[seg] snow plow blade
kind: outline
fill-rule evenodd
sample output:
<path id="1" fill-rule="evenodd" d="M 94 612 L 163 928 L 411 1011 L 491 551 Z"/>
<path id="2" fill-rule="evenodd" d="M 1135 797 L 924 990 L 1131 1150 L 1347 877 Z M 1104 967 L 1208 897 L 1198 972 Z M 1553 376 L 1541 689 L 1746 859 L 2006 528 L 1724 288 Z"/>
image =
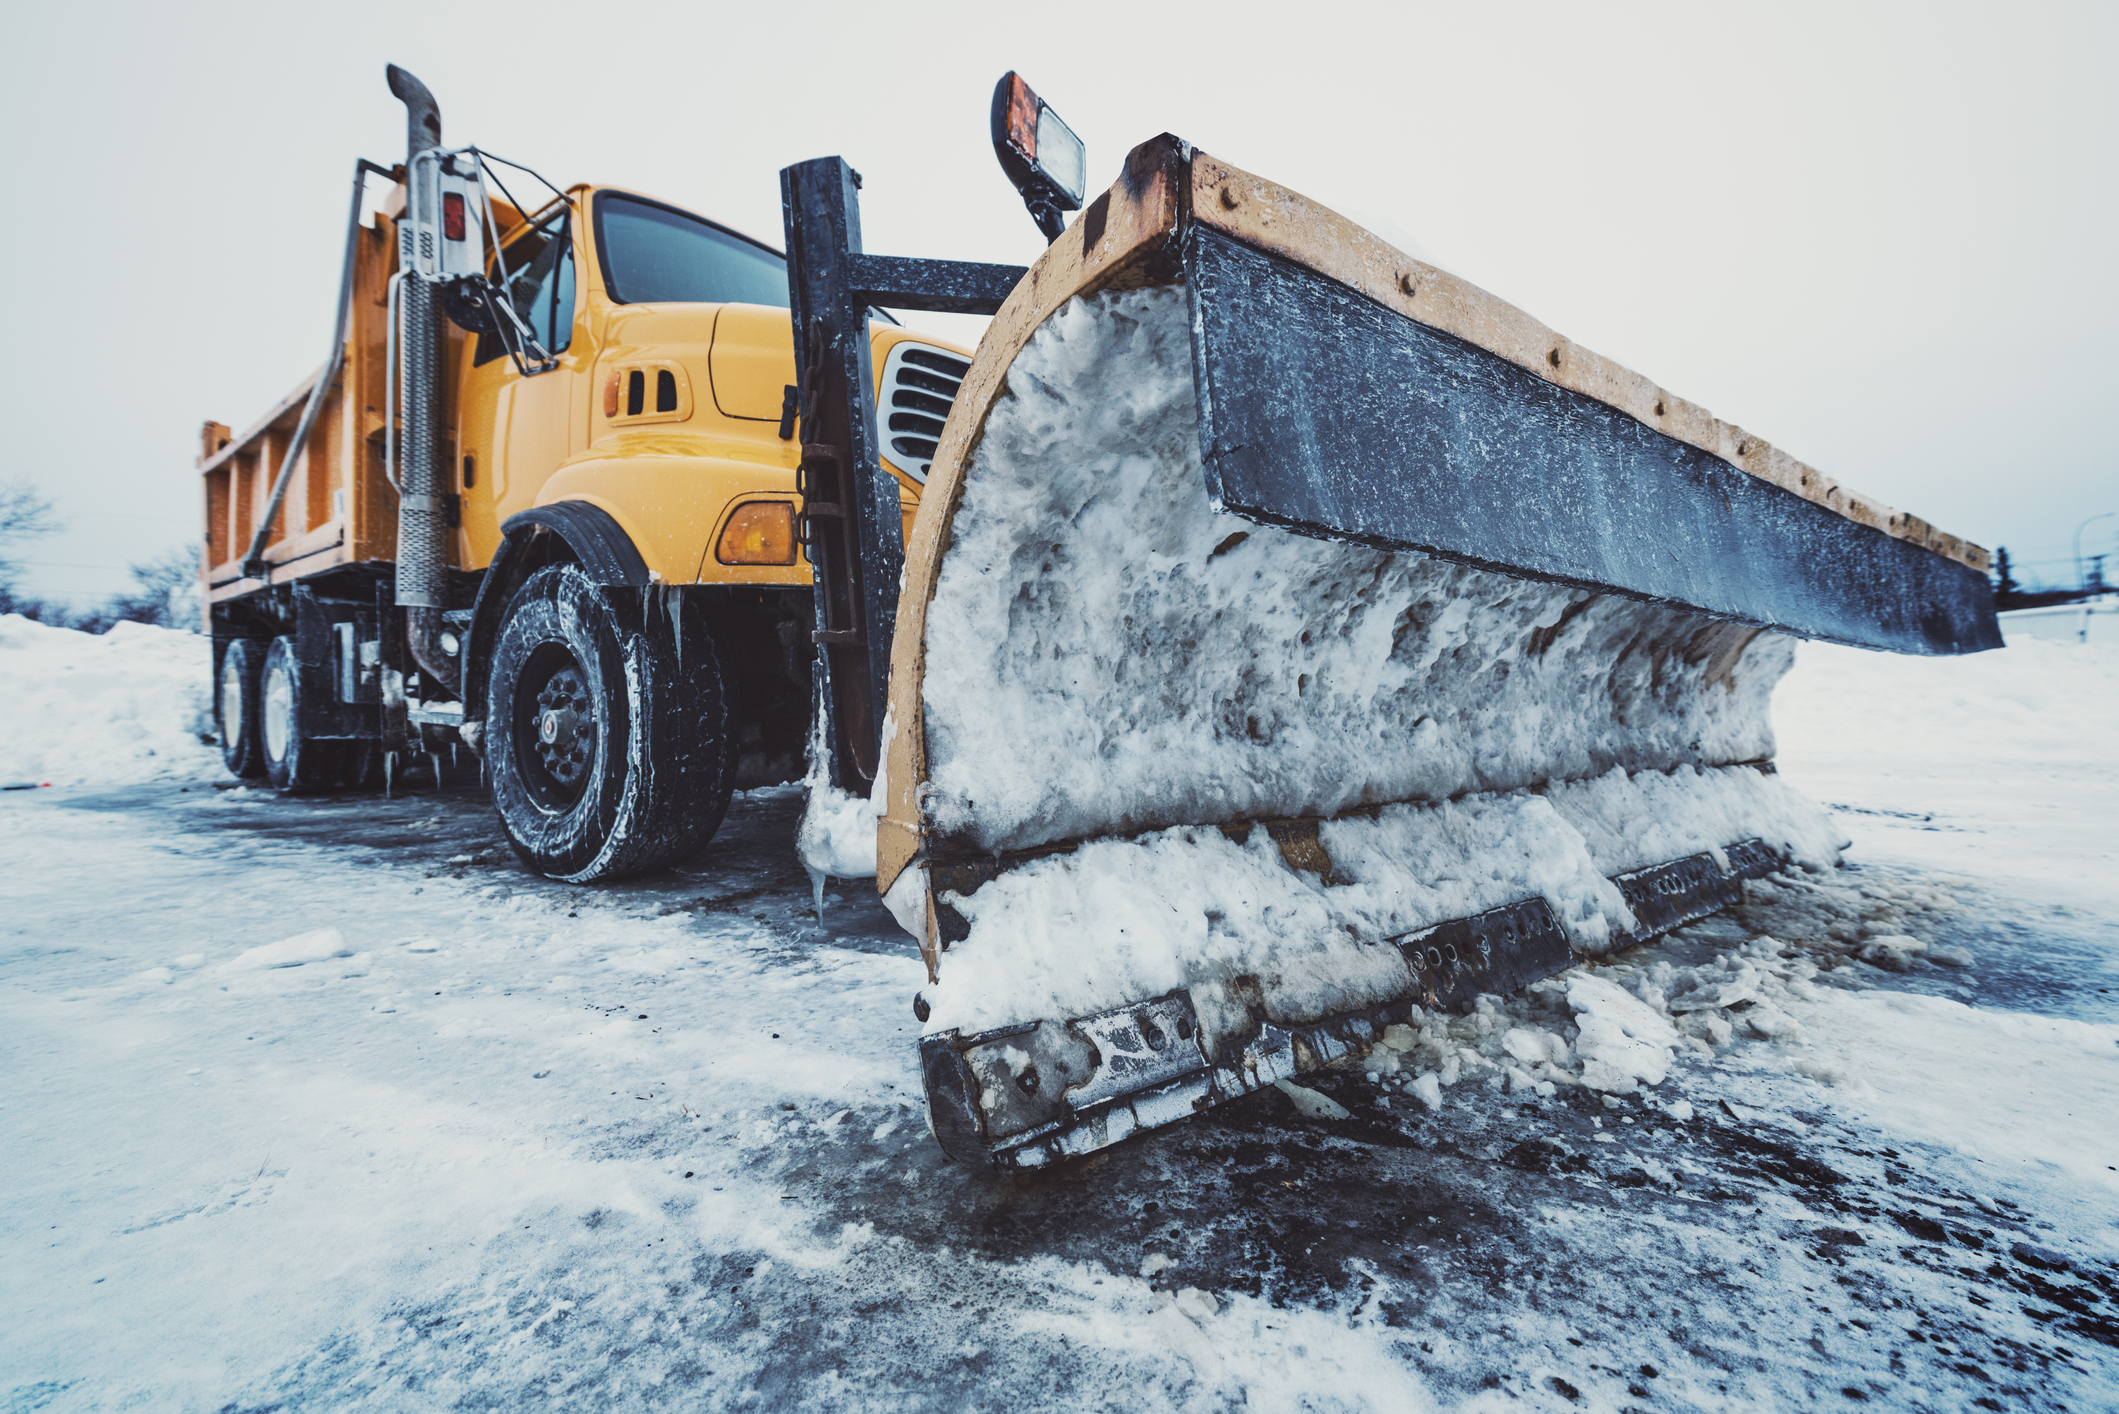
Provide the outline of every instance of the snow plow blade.
<path id="1" fill-rule="evenodd" d="M 933 1132 L 953 1159 L 1006 1168 L 1038 1168 L 1364 1051 L 1412 1008 L 1462 1008 L 1740 902 L 1743 878 L 1835 864 L 1843 842 L 1827 816 L 1775 776 L 1768 700 L 1802 637 L 1929 655 L 2000 646 L 1982 551 L 1869 500 L 1305 199 L 1164 137 L 1146 144 L 1016 287 L 982 341 L 948 419 L 909 543 L 893 648 L 877 882 L 925 954 L 922 1060 Z"/>

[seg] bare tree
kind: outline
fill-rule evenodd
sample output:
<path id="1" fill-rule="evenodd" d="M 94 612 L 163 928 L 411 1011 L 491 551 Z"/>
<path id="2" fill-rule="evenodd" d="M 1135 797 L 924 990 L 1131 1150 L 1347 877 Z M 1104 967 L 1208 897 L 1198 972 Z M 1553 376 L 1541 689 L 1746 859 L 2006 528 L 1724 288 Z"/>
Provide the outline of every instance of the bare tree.
<path id="1" fill-rule="evenodd" d="M 11 554 L 18 546 L 58 531 L 64 526 L 51 501 L 26 481 L 0 486 L 0 612 L 23 612 L 34 618 L 47 617 L 50 608 L 41 601 L 23 596 L 17 591 L 16 579 L 22 566 Z"/>
<path id="2" fill-rule="evenodd" d="M 137 589 L 117 595 L 93 615 L 97 632 L 113 623 L 127 620 L 165 627 L 194 627 L 193 623 L 178 624 L 172 611 L 172 593 L 196 581 L 199 573 L 197 549 L 180 545 L 144 561 L 132 562 L 129 567 Z"/>

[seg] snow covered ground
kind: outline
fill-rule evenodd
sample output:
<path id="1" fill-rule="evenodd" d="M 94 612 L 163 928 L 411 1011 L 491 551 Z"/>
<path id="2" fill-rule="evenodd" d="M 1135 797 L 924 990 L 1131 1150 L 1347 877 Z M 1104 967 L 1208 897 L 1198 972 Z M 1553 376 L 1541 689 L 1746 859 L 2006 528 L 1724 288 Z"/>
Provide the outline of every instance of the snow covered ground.
<path id="1" fill-rule="evenodd" d="M 97 784 L 106 785 L 161 779 L 211 779 L 220 772 L 220 754 L 213 745 L 211 648 L 203 636 L 123 621 L 101 636 L 47 626 L 15 614 L 0 615 L 0 683 L 6 684 L 5 731 L 0 733 L 0 786 Z"/>
<path id="2" fill-rule="evenodd" d="M 224 785 L 196 736 L 204 660 L 198 640 L 133 634 L 83 642 L 0 620 L 5 772 L 60 784 L 0 795 L 0 1232 L 0 1410 L 352 1408 L 1411 1408 L 2110 1407 L 2119 1402 L 2119 1105 L 2119 649 L 2035 642 L 1951 663 L 1806 646 L 1776 705 L 1786 778 L 1836 808 L 1856 866 L 1815 887 L 1755 887 L 1744 909 L 1469 1019 L 1416 1018 L 1392 1053 L 1298 1093 L 1235 1104 L 1050 1175 L 995 1183 L 947 1165 L 923 1130 L 913 1050 L 917 956 L 864 883 L 833 885 L 820 923 L 792 843 L 801 801 L 786 790 L 745 797 L 709 851 L 676 874 L 600 892 L 526 877 L 472 789 L 306 802 Z M 1632 1074 L 1584 1085 L 1595 1057 Z"/>

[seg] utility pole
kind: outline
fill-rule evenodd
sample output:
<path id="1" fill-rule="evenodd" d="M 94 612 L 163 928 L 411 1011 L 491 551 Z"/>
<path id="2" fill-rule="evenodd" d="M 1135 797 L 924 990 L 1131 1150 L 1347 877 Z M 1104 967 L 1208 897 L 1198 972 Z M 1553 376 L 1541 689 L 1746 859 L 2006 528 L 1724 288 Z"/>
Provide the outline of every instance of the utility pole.
<path id="1" fill-rule="evenodd" d="M 2088 579 L 2084 571 L 2081 544 L 2082 533 L 2089 525 L 2101 520 L 2119 515 L 2119 512 L 2106 512 L 2088 518 L 2077 527 L 2074 537 L 2074 561 L 2078 576 L 2078 587 L 2089 593 Z M 2100 556 L 2099 590 L 2101 591 L 2101 558 Z"/>

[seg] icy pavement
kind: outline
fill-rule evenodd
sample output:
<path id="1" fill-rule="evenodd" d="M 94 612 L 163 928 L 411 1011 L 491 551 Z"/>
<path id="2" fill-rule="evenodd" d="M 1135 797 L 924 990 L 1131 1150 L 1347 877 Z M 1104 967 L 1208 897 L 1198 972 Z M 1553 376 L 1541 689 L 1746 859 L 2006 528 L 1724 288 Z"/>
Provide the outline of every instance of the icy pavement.
<path id="1" fill-rule="evenodd" d="M 1311 1119 L 1277 1091 L 1037 1177 L 994 1182 L 949 1166 L 923 1130 L 912 1046 L 919 961 L 865 884 L 833 885 L 821 925 L 792 842 L 800 801 L 759 792 L 686 873 L 595 892 L 527 878 L 471 788 L 322 802 L 167 783 L 0 794 L 0 1020 L 1 1410 L 353 1408 L 1787 1408 L 2109 1408 L 2119 1397 L 2119 910 L 2093 856 L 2115 840 L 2110 732 L 2079 716 L 2073 765 L 2012 764 L 1946 701 L 1914 702 L 1839 759 L 1784 725 L 1784 766 L 1804 791 L 1879 814 L 1842 814 L 1861 862 L 1822 891 L 1780 890 L 1595 974 L 1620 988 L 1753 970 L 1789 1030 L 1768 1041 L 1743 1003 L 1708 1014 L 1741 1022 L 1726 1044 L 1678 1042 L 1666 1081 L 1620 1095 L 1564 1084 L 1548 1099 L 1468 1062 L 1431 1111 L 1406 1073 L 1337 1072 L 1316 1084 L 1347 1116 Z M 1828 653 L 1790 679 L 1783 723 L 1872 685 Z M 2086 783 L 2074 814 L 2041 845 L 2024 774 L 2049 771 Z M 1566 983 L 1505 1018 L 1559 1020 Z M 1470 1049 L 1506 1047 L 1471 1019 L 1454 1024 Z"/>

